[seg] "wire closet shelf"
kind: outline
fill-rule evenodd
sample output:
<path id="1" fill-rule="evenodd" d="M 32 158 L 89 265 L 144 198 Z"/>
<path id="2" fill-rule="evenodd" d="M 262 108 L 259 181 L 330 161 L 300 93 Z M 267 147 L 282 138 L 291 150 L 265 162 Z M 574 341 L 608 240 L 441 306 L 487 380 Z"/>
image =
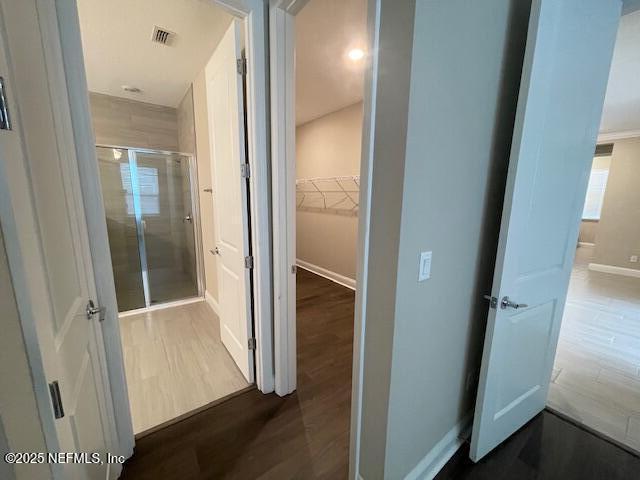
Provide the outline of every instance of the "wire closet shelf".
<path id="1" fill-rule="evenodd" d="M 356 216 L 358 212 L 359 200 L 360 176 L 337 176 L 335 177 L 324 177 L 300 179 L 296 179 L 296 204 L 298 210 L 330 213 Z"/>

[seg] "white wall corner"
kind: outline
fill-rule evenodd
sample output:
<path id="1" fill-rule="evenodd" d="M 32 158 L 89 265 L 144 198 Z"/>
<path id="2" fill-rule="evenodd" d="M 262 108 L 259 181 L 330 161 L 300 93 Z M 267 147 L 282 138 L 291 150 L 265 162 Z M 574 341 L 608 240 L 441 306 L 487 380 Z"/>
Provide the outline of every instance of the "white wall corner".
<path id="1" fill-rule="evenodd" d="M 629 268 L 610 265 L 593 263 L 589 263 L 588 268 L 590 270 L 605 273 L 614 274 L 637 278 L 640 278 L 640 269 L 635 269 Z"/>
<path id="2" fill-rule="evenodd" d="M 464 418 L 449 431 L 445 435 L 425 456 L 413 469 L 405 478 L 405 480 L 432 480 L 439 472 L 470 436 L 471 428 L 472 414 L 468 413 Z"/>
<path id="3" fill-rule="evenodd" d="M 209 291 L 207 291 L 209 290 L 205 291 L 205 299 L 206 301 L 211 307 L 218 317 L 220 317 L 220 309 L 219 305 L 217 301 Z"/>
<path id="4" fill-rule="evenodd" d="M 332 281 L 339 284 L 352 290 L 356 290 L 356 280 L 352 278 L 348 277 L 342 275 L 324 268 L 299 259 L 297 259 L 296 263 L 299 267 Z"/>

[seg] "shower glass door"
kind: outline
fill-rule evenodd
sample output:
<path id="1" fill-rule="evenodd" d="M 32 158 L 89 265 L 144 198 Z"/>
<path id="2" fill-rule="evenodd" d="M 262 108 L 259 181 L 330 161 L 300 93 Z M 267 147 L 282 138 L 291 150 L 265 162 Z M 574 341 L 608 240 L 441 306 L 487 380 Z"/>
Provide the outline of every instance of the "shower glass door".
<path id="1" fill-rule="evenodd" d="M 190 157 L 178 154 L 129 149 L 118 149 L 97 147 L 111 251 L 119 312 L 196 296 L 199 290 L 191 178 Z M 128 234 L 123 237 L 121 224 L 126 225 Z"/>
<path id="2" fill-rule="evenodd" d="M 165 154 L 137 152 L 136 157 L 141 200 L 142 220 L 146 249 L 150 304 L 156 304 L 196 296 L 198 292 L 190 176 L 189 157 L 176 154 Z"/>

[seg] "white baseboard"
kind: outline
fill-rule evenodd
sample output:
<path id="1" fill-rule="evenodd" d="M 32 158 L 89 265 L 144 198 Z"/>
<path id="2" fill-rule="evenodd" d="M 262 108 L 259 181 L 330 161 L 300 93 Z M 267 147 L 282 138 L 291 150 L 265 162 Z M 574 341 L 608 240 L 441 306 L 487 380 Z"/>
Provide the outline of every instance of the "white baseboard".
<path id="1" fill-rule="evenodd" d="M 194 297 L 185 299 L 158 304 L 147 307 L 131 310 L 119 313 L 118 316 L 119 318 L 123 318 L 144 313 L 187 305 L 194 303 L 202 302 L 205 299 L 202 297 Z"/>
<path id="2" fill-rule="evenodd" d="M 405 480 L 432 480 L 463 444 L 469 436 L 471 431 L 471 414 L 468 414 L 441 439 L 414 468 L 405 478 Z"/>
<path id="3" fill-rule="evenodd" d="M 220 309 L 219 305 L 217 301 L 212 295 L 209 291 L 205 291 L 205 299 L 206 301 L 211 307 L 218 317 L 220 317 Z"/>
<path id="4" fill-rule="evenodd" d="M 579 246 L 586 247 L 595 247 L 595 243 L 587 242 L 583 242 L 579 241 L 578 244 Z"/>
<path id="5" fill-rule="evenodd" d="M 352 290 L 356 290 L 356 283 L 355 279 L 348 277 L 342 275 L 323 268 L 305 261 L 298 259 L 297 258 L 296 262 L 299 267 L 309 271 L 313 273 L 323 277 L 348 288 Z"/>
<path id="6" fill-rule="evenodd" d="M 589 263 L 588 268 L 593 271 L 621 275 L 631 277 L 640 278 L 640 269 L 635 269 L 629 268 L 610 265 L 601 264 L 593 263 Z"/>

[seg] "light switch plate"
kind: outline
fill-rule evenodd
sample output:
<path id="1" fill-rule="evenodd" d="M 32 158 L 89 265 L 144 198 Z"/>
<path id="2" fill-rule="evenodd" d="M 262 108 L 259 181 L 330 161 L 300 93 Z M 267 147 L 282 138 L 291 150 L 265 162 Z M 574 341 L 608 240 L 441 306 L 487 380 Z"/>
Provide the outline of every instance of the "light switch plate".
<path id="1" fill-rule="evenodd" d="M 421 252 L 420 256 L 418 281 L 421 282 L 430 278 L 431 273 L 432 251 L 427 251 L 425 252 Z"/>

